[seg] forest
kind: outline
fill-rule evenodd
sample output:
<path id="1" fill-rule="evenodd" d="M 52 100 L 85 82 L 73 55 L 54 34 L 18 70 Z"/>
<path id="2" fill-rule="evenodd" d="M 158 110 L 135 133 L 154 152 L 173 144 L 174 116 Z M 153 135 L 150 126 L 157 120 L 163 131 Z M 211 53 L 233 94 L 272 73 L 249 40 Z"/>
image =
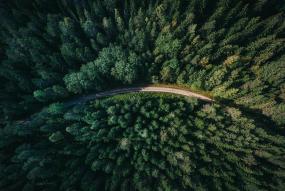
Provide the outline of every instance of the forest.
<path id="1" fill-rule="evenodd" d="M 10 0 L 0 2 L 0 187 L 0 191 L 57 191 L 115 191 L 119 190 L 134 191 L 235 190 L 258 191 L 285 191 L 285 1 L 279 0 L 76 0 Z M 161 93 L 130 93 L 102 98 L 71 106 L 67 104 L 72 99 L 120 87 L 130 87 L 138 84 L 165 84 L 185 87 L 191 90 L 209 95 L 216 101 L 208 103 L 198 99 Z"/>

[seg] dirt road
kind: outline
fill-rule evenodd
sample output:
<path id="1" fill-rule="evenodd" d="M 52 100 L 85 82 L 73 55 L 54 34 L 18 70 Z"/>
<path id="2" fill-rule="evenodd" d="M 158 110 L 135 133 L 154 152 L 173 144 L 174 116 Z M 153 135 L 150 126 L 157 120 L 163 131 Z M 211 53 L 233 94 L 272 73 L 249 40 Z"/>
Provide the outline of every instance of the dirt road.
<path id="1" fill-rule="evenodd" d="M 138 92 L 155 92 L 175 94 L 184 96 L 189 97 L 194 97 L 201 100 L 209 102 L 213 102 L 214 100 L 210 98 L 197 93 L 195 93 L 189 90 L 184 90 L 176 88 L 170 87 L 163 87 L 148 85 L 144 86 L 136 87 L 122 88 L 121 88 L 105 91 L 98 93 L 96 93 L 85 95 L 80 96 L 64 102 L 63 103 L 66 107 L 75 106 L 73 105 L 81 104 L 94 99 L 99 98 L 110 96 L 127 93 Z M 24 120 L 18 121 L 20 123 L 26 123 L 30 121 L 32 117 L 32 115 Z"/>
<path id="2" fill-rule="evenodd" d="M 82 103 L 98 98 L 116 95 L 119 94 L 129 93 L 136 92 L 155 92 L 168 93 L 180 95 L 188 97 L 194 97 L 198 99 L 210 102 L 214 101 L 214 100 L 208 97 L 186 90 L 179 89 L 167 87 L 147 86 L 143 86 L 141 87 L 137 87 L 123 88 L 115 89 L 98 93 L 82 96 L 74 99 L 65 103 L 66 106 L 70 106 L 74 105 L 78 103 Z"/>

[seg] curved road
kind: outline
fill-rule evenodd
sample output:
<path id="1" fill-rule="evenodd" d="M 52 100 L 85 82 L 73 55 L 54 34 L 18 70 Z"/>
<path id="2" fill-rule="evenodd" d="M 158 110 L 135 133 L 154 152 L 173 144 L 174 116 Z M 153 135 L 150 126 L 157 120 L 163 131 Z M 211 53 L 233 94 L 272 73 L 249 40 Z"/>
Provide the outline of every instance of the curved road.
<path id="1" fill-rule="evenodd" d="M 107 91 L 103 91 L 103 92 L 80 96 L 81 97 L 73 98 L 72 100 L 64 102 L 65 106 L 68 107 L 87 102 L 88 101 L 98 98 L 110 96 L 127 93 L 138 92 L 153 92 L 168 93 L 180 95 L 188 97 L 194 97 L 201 100 L 209 102 L 213 102 L 214 100 L 208 97 L 192 92 L 188 90 L 184 90 L 176 88 L 169 87 L 165 87 L 153 86 L 150 85 L 148 86 L 133 87 L 127 88 L 120 88 Z M 32 114 L 31 116 L 23 120 L 17 122 L 24 123 L 30 121 Z"/>
<path id="2" fill-rule="evenodd" d="M 94 99 L 104 97 L 127 93 L 138 92 L 155 92 L 168 93 L 180 95 L 188 97 L 194 97 L 198 99 L 210 102 L 214 101 L 214 100 L 208 97 L 192 92 L 188 90 L 184 90 L 170 87 L 166 87 L 148 86 L 142 86 L 140 87 L 120 88 L 93 94 L 83 96 L 79 97 L 67 102 L 65 102 L 66 106 L 72 106 L 79 103 L 83 103 Z"/>

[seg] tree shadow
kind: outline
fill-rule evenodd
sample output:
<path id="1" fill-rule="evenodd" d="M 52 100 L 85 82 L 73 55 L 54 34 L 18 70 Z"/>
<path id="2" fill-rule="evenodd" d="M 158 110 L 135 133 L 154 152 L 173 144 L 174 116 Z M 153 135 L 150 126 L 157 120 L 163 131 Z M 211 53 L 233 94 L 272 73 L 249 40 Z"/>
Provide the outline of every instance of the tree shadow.
<path id="1" fill-rule="evenodd" d="M 234 100 L 226 99 L 218 99 L 217 102 L 221 105 L 226 107 L 227 106 L 233 107 L 239 109 L 242 113 L 243 115 L 250 116 L 250 118 L 254 120 L 255 124 L 256 124 L 263 127 L 267 130 L 271 132 L 283 135 L 285 135 L 284 129 L 283 131 L 280 127 L 281 126 L 278 126 L 276 122 L 271 119 L 270 117 L 263 114 L 261 109 L 255 109 L 247 107 L 244 105 L 238 104 L 233 101 Z"/>

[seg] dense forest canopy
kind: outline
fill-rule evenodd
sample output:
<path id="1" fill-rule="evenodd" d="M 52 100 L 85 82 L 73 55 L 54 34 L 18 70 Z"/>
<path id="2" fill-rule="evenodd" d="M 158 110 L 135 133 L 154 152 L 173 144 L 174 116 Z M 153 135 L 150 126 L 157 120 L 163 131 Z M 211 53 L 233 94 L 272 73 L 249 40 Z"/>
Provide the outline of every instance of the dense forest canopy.
<path id="1" fill-rule="evenodd" d="M 2 135 L 5 139 L 0 142 L 5 152 L 11 154 L 13 163 L 4 161 L 3 165 L 6 167 L 0 175 L 1 180 L 0 185 L 4 186 L 5 190 L 14 190 L 18 188 L 26 190 L 150 190 L 280 190 L 284 188 L 284 167 L 285 137 L 272 132 L 269 128 L 249 117 L 234 107 L 225 107 L 218 104 L 205 103 L 192 99 L 163 95 L 141 94 L 129 94 L 100 100 L 66 109 L 63 104 L 53 104 L 35 115 L 29 123 L 10 126 L 3 130 Z M 11 153 L 10 149 L 16 144 L 15 151 Z M 28 138 L 33 135 L 33 139 Z"/>
<path id="2" fill-rule="evenodd" d="M 79 0 L 10 0 L 0 2 L 0 187 L 0 191 L 19 190 L 162 190 L 285 190 L 285 1 L 281 0 Z M 186 87 L 192 90 L 205 92 L 215 99 L 215 103 L 206 103 L 197 100 L 166 95 L 132 94 L 101 99 L 70 107 L 65 104 L 69 99 L 118 87 L 132 86 L 138 84 L 169 84 Z"/>

